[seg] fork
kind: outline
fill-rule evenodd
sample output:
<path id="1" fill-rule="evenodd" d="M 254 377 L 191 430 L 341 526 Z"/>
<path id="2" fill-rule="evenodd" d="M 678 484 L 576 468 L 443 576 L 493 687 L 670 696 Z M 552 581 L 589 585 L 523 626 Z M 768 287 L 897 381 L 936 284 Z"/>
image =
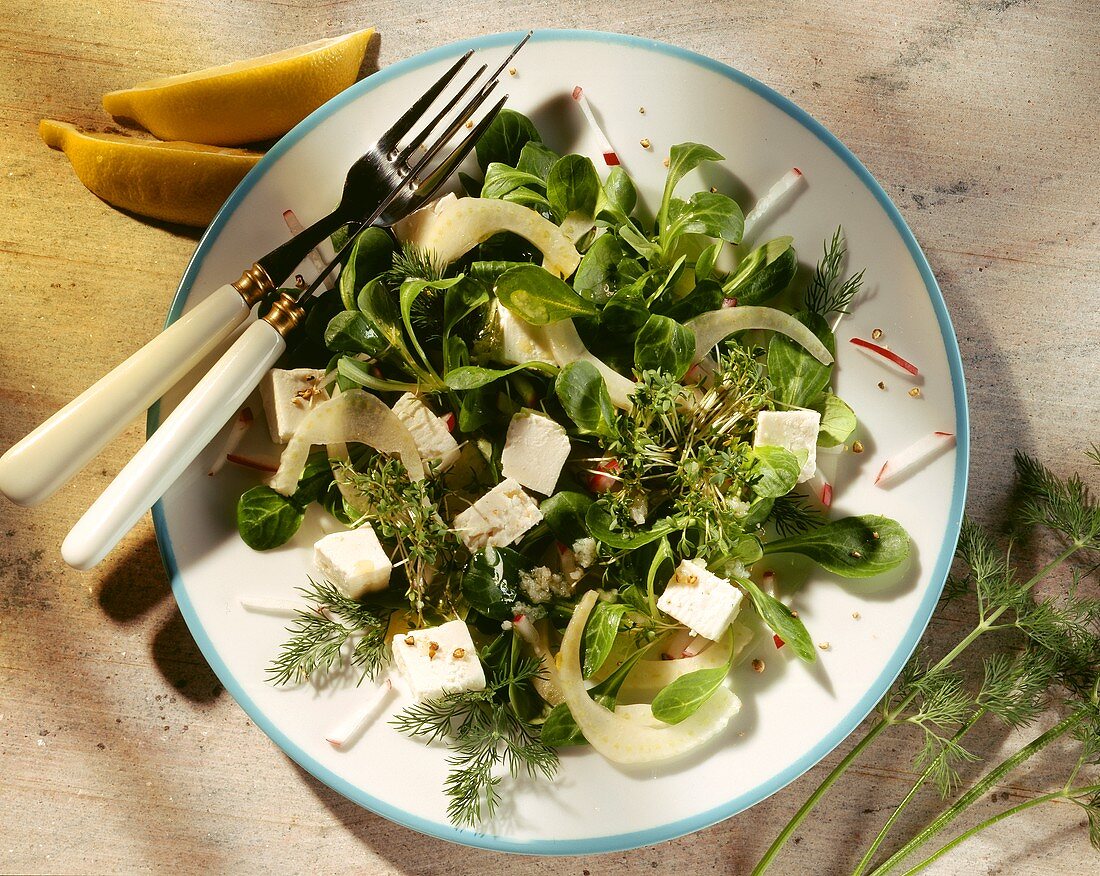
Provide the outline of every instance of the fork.
<path id="1" fill-rule="evenodd" d="M 399 179 L 370 216 L 363 221 L 335 257 L 305 291 L 285 290 L 263 317 L 250 325 L 158 428 L 74 526 L 62 544 L 62 557 L 74 569 L 93 568 L 173 483 L 232 416 L 286 349 L 286 337 L 304 320 L 306 303 L 362 231 L 374 224 L 392 224 L 424 202 L 451 175 L 499 113 L 508 97 L 502 97 L 440 162 L 437 168 L 421 176 L 437 153 L 444 149 L 497 85 L 495 78 L 467 103 L 457 117 L 412 166 Z M 403 166 L 411 158 L 408 146 L 393 158 Z"/>
<path id="2" fill-rule="evenodd" d="M 34 505 L 43 501 L 71 479 L 137 416 L 179 381 L 248 319 L 255 305 L 274 294 L 311 250 L 341 227 L 371 214 L 387 192 L 399 191 L 375 221 L 387 226 L 430 199 L 451 173 L 433 173 L 413 189 L 402 184 L 413 156 L 475 85 L 488 67 L 484 63 L 412 138 L 401 144 L 453 81 L 474 52 L 462 55 L 349 169 L 337 208 L 252 264 L 237 280 L 221 287 L 0 456 L 0 492 L 19 504 Z M 458 117 L 428 151 L 435 155 L 488 98 L 505 67 L 530 37 L 528 33 L 461 110 Z M 467 136 L 457 165 L 472 145 Z M 456 156 L 457 150 L 439 168 Z"/>

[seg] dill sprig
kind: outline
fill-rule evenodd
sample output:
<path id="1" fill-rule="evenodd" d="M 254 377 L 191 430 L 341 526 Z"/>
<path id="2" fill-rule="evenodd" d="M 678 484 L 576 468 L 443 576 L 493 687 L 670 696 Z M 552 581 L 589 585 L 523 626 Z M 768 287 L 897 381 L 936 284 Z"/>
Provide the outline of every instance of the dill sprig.
<path id="1" fill-rule="evenodd" d="M 800 494 L 792 493 L 776 498 L 773 502 L 768 521 L 773 524 L 778 534 L 784 537 L 802 533 L 824 524 L 824 515 L 819 509 L 811 505 L 806 497 Z"/>
<path id="2" fill-rule="evenodd" d="M 390 658 L 385 636 L 392 610 L 369 607 L 344 595 L 331 582 L 310 580 L 310 585 L 299 589 L 311 605 L 309 609 L 302 609 L 287 631 L 292 635 L 268 668 L 269 680 L 278 685 L 304 683 L 319 674 L 324 675 L 346 665 L 361 668 L 360 681 L 367 676 L 374 678 Z M 350 654 L 344 646 L 353 641 Z"/>
<path id="3" fill-rule="evenodd" d="M 1087 814 L 1092 842 L 1100 842 L 1100 784 L 1081 783 L 1078 774 L 1100 762 L 1100 601 L 1082 596 L 1077 587 L 1084 575 L 1093 575 L 1096 565 L 1073 570 L 1072 583 L 1061 595 L 1036 596 L 1035 589 L 1058 572 L 1071 557 L 1092 564 L 1100 547 L 1100 507 L 1079 475 L 1061 478 L 1032 458 L 1017 453 L 1018 526 L 1013 538 L 1003 546 L 968 517 L 964 521 L 956 553 L 963 571 L 948 578 L 944 600 L 973 599 L 978 621 L 959 643 L 934 662 L 921 654 L 911 659 L 878 709 L 879 717 L 861 741 L 826 778 L 781 833 L 752 872 L 762 874 L 826 792 L 869 745 L 891 726 L 916 727 L 923 737 L 913 763 L 921 775 L 878 832 L 853 874 L 868 872 L 882 843 L 925 783 L 931 781 L 945 797 L 959 785 L 959 764 L 980 759 L 963 745 L 964 736 L 987 714 L 1016 729 L 1030 725 L 1054 702 L 1069 714 L 990 769 L 930 824 L 874 869 L 873 876 L 887 873 L 937 834 L 1005 777 L 1059 737 L 1069 736 L 1079 743 L 1077 760 L 1068 759 L 1068 775 L 1062 788 L 1008 810 L 964 832 L 909 871 L 915 873 L 975 833 L 1038 802 L 1060 800 L 1078 805 Z M 1037 528 L 1054 533 L 1068 543 L 1056 557 L 1031 574 L 1021 570 L 1013 556 L 1014 540 Z M 1003 642 L 1004 648 L 983 660 L 980 682 L 975 685 L 956 661 L 979 639 L 987 635 Z M 1100 465 L 1100 452 L 1094 444 L 1087 456 Z"/>
<path id="4" fill-rule="evenodd" d="M 805 295 L 805 308 L 823 317 L 830 313 L 846 314 L 851 302 L 862 286 L 864 275 L 862 270 L 845 281 L 840 280 L 847 250 L 845 245 L 842 227 L 838 227 L 831 240 L 825 244 L 823 257 L 817 266 L 813 277 Z"/>
<path id="5" fill-rule="evenodd" d="M 446 269 L 432 251 L 406 243 L 394 254 L 391 266 L 382 276 L 386 285 L 395 289 L 400 287 L 406 280 L 411 279 L 433 282 L 442 279 Z"/>
<path id="6" fill-rule="evenodd" d="M 517 714 L 508 697 L 509 688 L 540 676 L 543 670 L 537 658 L 521 658 L 510 668 L 491 671 L 492 678 L 484 690 L 447 693 L 443 697 L 409 706 L 396 715 L 391 722 L 399 731 L 428 742 L 446 741 L 454 753 L 447 760 L 450 770 L 443 789 L 449 798 L 448 815 L 454 824 L 471 827 L 494 816 L 501 799 L 499 789 L 502 770 L 514 778 L 524 773 L 533 778 L 540 775 L 549 780 L 556 774 L 558 759 L 555 750 L 540 741 L 541 728 Z"/>

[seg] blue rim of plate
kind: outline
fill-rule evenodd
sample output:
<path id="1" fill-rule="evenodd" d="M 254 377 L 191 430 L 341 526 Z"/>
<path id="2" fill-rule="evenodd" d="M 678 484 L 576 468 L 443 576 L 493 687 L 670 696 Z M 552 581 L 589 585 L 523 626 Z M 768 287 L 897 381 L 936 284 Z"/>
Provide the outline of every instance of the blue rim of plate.
<path id="1" fill-rule="evenodd" d="M 961 525 L 969 469 L 969 417 L 961 356 L 947 307 L 927 259 L 901 215 L 877 181 L 851 151 L 813 117 L 774 90 L 742 72 L 698 53 L 657 41 L 623 34 L 581 30 L 538 30 L 532 41 L 590 41 L 620 44 L 665 54 L 715 72 L 746 88 L 790 116 L 831 149 L 871 192 L 904 242 L 923 279 L 937 319 L 949 364 L 956 418 L 956 467 L 946 534 L 931 574 L 933 584 L 919 605 L 914 620 L 875 683 L 826 737 L 778 775 L 717 807 L 690 817 L 645 830 L 581 839 L 516 840 L 458 828 L 410 814 L 372 796 L 315 760 L 279 729 L 248 694 L 227 667 L 199 620 L 178 568 L 161 501 L 152 510 L 158 544 L 177 604 L 198 646 L 220 681 L 253 721 L 289 757 L 323 783 L 358 804 L 394 822 L 424 834 L 465 845 L 490 850 L 543 855 L 578 855 L 619 851 L 657 844 L 709 827 L 754 805 L 801 776 L 847 738 L 884 695 L 915 649 L 933 613 L 948 574 Z M 441 46 L 377 71 L 323 105 L 276 143 L 235 189 L 203 235 L 184 274 L 165 321 L 168 326 L 180 316 L 207 251 L 245 195 L 284 152 L 335 111 L 390 80 L 421 67 L 467 51 L 514 45 L 522 33 L 512 32 L 482 36 Z M 151 435 L 159 423 L 159 401 L 149 412 L 147 430 Z"/>

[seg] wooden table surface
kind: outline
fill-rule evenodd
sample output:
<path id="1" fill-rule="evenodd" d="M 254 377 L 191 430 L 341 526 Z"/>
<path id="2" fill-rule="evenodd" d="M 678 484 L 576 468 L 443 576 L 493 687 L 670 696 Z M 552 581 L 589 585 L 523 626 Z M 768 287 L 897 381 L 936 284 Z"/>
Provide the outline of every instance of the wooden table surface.
<path id="1" fill-rule="evenodd" d="M 1100 437 L 1097 291 L 1100 287 L 1098 95 L 1100 91 L 1100 18 L 1093 0 L 810 0 L 806 2 L 683 0 L 677 3 L 532 0 L 521 8 L 503 0 L 450 4 L 442 19 L 428 0 L 311 3 L 306 0 L 0 1 L 0 449 L 9 445 L 157 331 L 197 236 L 183 229 L 138 221 L 106 206 L 79 185 L 65 160 L 38 141 L 35 123 L 43 116 L 104 127 L 99 96 L 109 90 L 374 24 L 381 32 L 380 63 L 385 65 L 443 42 L 499 29 L 558 26 L 618 30 L 672 42 L 737 66 L 801 104 L 857 153 L 899 206 L 928 255 L 943 288 L 962 347 L 974 424 L 970 512 L 988 521 L 1001 519 L 1014 447 L 1035 453 L 1062 472 L 1077 468 L 1086 440 Z M 244 715 L 207 668 L 171 598 L 147 517 L 100 569 L 83 575 L 62 565 L 57 547 L 72 521 L 143 440 L 143 423 L 133 423 L 98 461 L 45 506 L 28 510 L 0 501 L 0 868 L 12 872 L 166 871 L 183 872 L 355 870 L 370 873 L 742 873 L 848 745 L 808 775 L 750 811 L 706 831 L 653 848 L 581 859 L 507 858 L 424 838 L 356 807 L 294 766 Z M 840 873 L 909 785 L 915 738 L 898 732 L 865 757 L 798 835 L 776 873 Z M 1096 870 L 1078 810 L 1051 804 L 984 834 L 931 872 L 1058 874 Z M 1046 791 L 1054 757 L 1018 774 L 975 809 L 975 818 Z M 957 610 L 936 616 L 928 635 L 941 647 L 959 636 L 966 618 Z M 995 753 L 1005 739 L 989 729 L 977 749 Z M 911 826 L 926 819 L 934 800 L 913 807 Z"/>

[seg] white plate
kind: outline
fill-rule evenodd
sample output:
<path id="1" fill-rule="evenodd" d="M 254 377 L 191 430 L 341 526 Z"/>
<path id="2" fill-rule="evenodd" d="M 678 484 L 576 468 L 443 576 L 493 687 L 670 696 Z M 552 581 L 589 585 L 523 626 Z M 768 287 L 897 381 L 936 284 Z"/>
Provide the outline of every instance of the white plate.
<path id="1" fill-rule="evenodd" d="M 860 415 L 863 455 L 846 454 L 836 478 L 834 513 L 883 513 L 899 520 L 913 537 L 913 561 L 906 572 L 885 582 L 846 582 L 816 571 L 794 601 L 816 642 L 831 643 L 810 669 L 760 634 L 747 655 L 766 659 L 765 673 L 738 668 L 733 683 L 745 707 L 718 741 L 684 762 L 644 770 L 616 768 L 591 752 L 567 752 L 554 785 L 505 784 L 511 805 L 481 834 L 448 825 L 443 792 L 446 750 L 409 740 L 379 720 L 349 752 L 334 750 L 324 736 L 368 694 L 364 687 L 276 689 L 265 682 L 265 667 L 284 637 L 283 621 L 243 611 L 236 600 L 242 594 L 292 595 L 310 570 L 309 531 L 281 550 L 255 554 L 236 537 L 235 499 L 255 479 L 229 465 L 216 479 L 205 476 L 213 451 L 197 461 L 155 509 L 157 533 L 178 604 L 207 661 L 251 718 L 296 762 L 337 791 L 385 817 L 427 834 L 486 848 L 535 853 L 579 854 L 649 845 L 699 829 L 754 805 L 814 765 L 851 732 L 885 692 L 916 645 L 941 592 L 959 529 L 967 475 L 968 424 L 961 360 L 945 305 L 926 261 L 895 207 L 859 161 L 813 119 L 778 94 L 740 72 L 682 49 L 633 37 L 581 31 L 538 31 L 504 81 L 513 108 L 529 114 L 554 149 L 600 155 L 569 92 L 582 83 L 628 171 L 652 202 L 664 179 L 663 158 L 672 144 L 690 140 L 712 145 L 727 161 L 687 180 L 685 192 L 716 184 L 747 206 L 793 165 L 804 171 L 807 185 L 754 236 L 792 234 L 804 263 L 812 264 L 839 222 L 845 227 L 852 266 L 866 267 L 865 293 L 838 330 L 838 390 Z M 237 277 L 244 264 L 287 238 L 281 212 L 290 207 L 305 224 L 330 210 L 350 162 L 457 56 L 471 47 L 493 63 L 520 35 L 503 33 L 442 47 L 377 72 L 323 106 L 278 143 L 238 187 L 204 236 L 178 290 L 169 322 L 207 291 Z M 873 475 L 886 457 L 933 429 L 957 433 L 959 446 L 889 490 L 872 487 Z M 920 365 L 922 397 L 907 395 L 914 382 L 889 364 L 847 343 L 852 335 L 867 336 L 881 327 L 884 342 Z"/>

